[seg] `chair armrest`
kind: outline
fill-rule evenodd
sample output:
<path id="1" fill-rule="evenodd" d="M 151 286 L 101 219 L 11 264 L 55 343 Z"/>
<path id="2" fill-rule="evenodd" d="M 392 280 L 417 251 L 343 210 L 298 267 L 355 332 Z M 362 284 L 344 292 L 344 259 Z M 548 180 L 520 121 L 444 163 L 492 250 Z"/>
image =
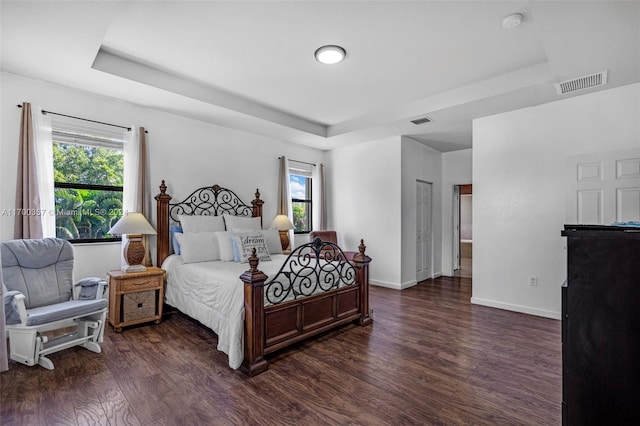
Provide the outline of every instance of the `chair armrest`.
<path id="1" fill-rule="evenodd" d="M 17 291 L 9 291 L 3 295 L 3 301 L 5 309 L 5 317 L 7 325 L 14 325 L 16 324 L 27 325 L 27 311 L 25 303 L 25 295 Z"/>
<path id="2" fill-rule="evenodd" d="M 25 295 L 21 293 L 15 296 L 14 297 L 15 302 L 16 301 L 20 317 L 21 325 L 27 325 L 27 311 L 25 303 Z"/>
<path id="3" fill-rule="evenodd" d="M 85 300 L 98 299 L 102 298 L 105 290 L 109 285 L 106 280 L 95 277 L 85 278 L 77 282 L 74 286 L 74 299 L 83 299 Z M 76 290 L 79 286 L 79 292 Z"/>
<path id="4" fill-rule="evenodd" d="M 98 282 L 98 285 L 96 293 L 96 299 L 99 299 L 103 297 L 104 293 L 108 288 L 108 283 L 106 280 L 102 280 Z"/>

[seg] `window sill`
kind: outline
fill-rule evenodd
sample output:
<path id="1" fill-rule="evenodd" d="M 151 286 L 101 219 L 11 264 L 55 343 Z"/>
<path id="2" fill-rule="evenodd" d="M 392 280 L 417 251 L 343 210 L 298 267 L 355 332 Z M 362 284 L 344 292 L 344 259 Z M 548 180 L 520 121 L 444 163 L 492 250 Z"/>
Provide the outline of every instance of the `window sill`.
<path id="1" fill-rule="evenodd" d="M 106 241 L 104 242 L 72 242 L 70 243 L 74 246 L 88 246 L 107 245 L 121 245 L 122 241 Z"/>

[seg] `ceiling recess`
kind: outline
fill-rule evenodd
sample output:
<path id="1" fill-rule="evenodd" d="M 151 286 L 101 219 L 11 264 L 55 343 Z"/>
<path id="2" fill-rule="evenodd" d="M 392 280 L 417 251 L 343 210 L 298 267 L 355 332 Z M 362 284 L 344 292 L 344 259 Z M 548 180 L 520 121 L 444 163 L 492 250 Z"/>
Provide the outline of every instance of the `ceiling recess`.
<path id="1" fill-rule="evenodd" d="M 594 87 L 606 85 L 607 83 L 607 71 L 604 71 L 558 83 L 554 84 L 558 95 L 569 93 Z"/>
<path id="2" fill-rule="evenodd" d="M 414 124 L 417 125 L 428 123 L 433 121 L 432 119 L 426 116 L 423 117 L 421 117 L 410 121 Z"/>

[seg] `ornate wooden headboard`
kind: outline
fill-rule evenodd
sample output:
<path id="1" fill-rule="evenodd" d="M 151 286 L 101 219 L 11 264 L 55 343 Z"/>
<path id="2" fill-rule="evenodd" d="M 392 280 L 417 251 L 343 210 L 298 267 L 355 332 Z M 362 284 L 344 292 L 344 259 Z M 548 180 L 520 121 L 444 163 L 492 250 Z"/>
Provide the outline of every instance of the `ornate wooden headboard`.
<path id="1" fill-rule="evenodd" d="M 160 188 L 160 192 L 155 198 L 157 202 L 157 264 L 158 268 L 170 253 L 170 223 L 179 221 L 178 215 L 217 215 L 228 214 L 238 216 L 245 216 L 260 217 L 262 222 L 262 207 L 264 203 L 260 198 L 260 193 L 256 188 L 255 199 L 250 202 L 251 206 L 245 203 L 231 190 L 216 185 L 198 188 L 182 201 L 177 203 L 170 203 L 172 197 L 165 192 L 167 188 L 163 179 Z"/>

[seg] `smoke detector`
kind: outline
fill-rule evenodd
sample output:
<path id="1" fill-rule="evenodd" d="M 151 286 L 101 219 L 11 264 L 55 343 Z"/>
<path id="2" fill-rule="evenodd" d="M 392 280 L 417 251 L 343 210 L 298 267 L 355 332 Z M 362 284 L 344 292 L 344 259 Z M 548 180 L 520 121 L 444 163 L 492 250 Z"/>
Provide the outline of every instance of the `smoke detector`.
<path id="1" fill-rule="evenodd" d="M 555 85 L 556 90 L 558 95 L 561 95 L 594 87 L 606 85 L 607 83 L 607 70 L 597 73 L 557 83 Z"/>
<path id="2" fill-rule="evenodd" d="M 502 25 L 504 29 L 511 29 L 515 28 L 521 24 L 523 17 L 524 16 L 520 13 L 515 13 L 505 17 L 502 22 Z"/>

